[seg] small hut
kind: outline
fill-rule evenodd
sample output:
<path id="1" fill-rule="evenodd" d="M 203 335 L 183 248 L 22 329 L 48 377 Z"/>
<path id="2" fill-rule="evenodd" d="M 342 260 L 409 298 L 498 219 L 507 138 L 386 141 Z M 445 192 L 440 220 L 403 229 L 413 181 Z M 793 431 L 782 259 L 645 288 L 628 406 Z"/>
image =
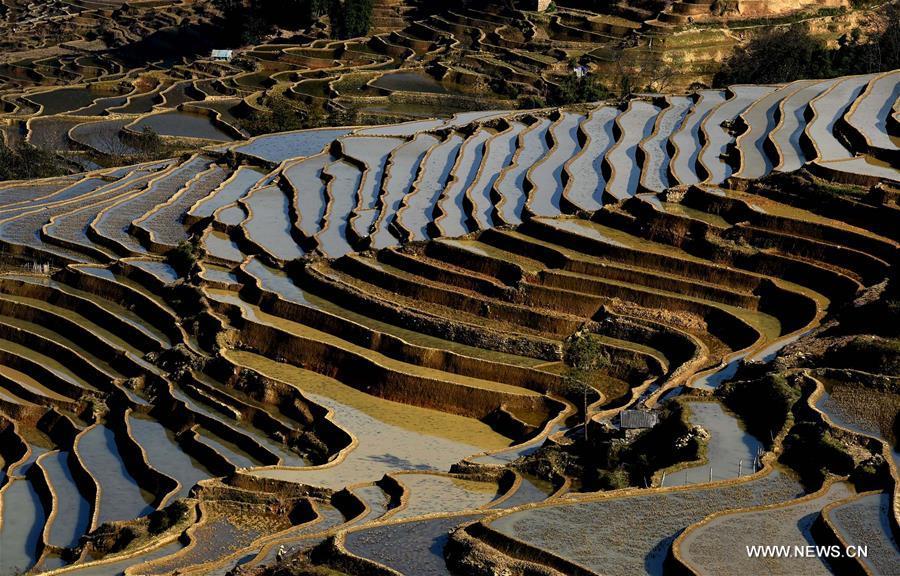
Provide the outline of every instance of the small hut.
<path id="1" fill-rule="evenodd" d="M 626 441 L 630 441 L 644 430 L 652 428 L 658 423 L 659 419 L 658 413 L 654 411 L 644 410 L 625 410 L 620 413 L 618 425 L 619 429 L 624 433 Z"/>
<path id="2" fill-rule="evenodd" d="M 214 49 L 211 53 L 211 59 L 215 61 L 230 61 L 233 56 L 233 50 L 229 49 Z"/>

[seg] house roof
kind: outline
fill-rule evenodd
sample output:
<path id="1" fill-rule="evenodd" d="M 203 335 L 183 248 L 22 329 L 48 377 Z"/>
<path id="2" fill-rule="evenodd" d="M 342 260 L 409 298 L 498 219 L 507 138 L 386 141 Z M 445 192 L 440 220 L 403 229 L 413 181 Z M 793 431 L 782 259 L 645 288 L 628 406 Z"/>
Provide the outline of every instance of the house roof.
<path id="1" fill-rule="evenodd" d="M 654 426 L 658 423 L 658 414 L 655 412 L 640 410 L 625 410 L 620 415 L 620 427 L 624 429 L 633 429 L 650 428 Z"/>
<path id="2" fill-rule="evenodd" d="M 210 57 L 217 58 L 231 58 L 234 50 L 226 49 L 213 49 Z"/>

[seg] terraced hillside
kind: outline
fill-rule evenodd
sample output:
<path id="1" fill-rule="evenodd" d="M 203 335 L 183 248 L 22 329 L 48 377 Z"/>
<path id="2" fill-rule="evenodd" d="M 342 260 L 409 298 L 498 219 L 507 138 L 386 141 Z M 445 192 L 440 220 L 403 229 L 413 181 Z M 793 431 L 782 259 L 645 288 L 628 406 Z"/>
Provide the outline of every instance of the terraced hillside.
<path id="1" fill-rule="evenodd" d="M 666 91 L 699 83 L 709 85 L 723 58 L 772 26 L 801 20 L 831 43 L 856 25 L 856 11 L 845 2 L 799 3 L 786 15 L 778 2 L 738 2 L 738 13 L 716 14 L 716 3 L 613 3 L 599 13 L 561 5 L 552 14 L 516 9 L 500 4 L 479 7 L 462 5 L 436 13 L 428 3 L 379 0 L 374 4 L 370 34 L 347 40 L 332 38 L 332 26 L 325 19 L 298 30 L 275 29 L 261 41 L 235 49 L 232 60 L 212 60 L 210 51 L 233 44 L 222 29 L 221 15 L 211 0 L 61 1 L 34 2 L 7 0 L 2 4 L 0 66 L 0 117 L 6 144 L 25 142 L 62 153 L 84 170 L 121 162 L 120 157 L 148 156 L 137 137 L 145 128 L 172 139 L 234 140 L 269 131 L 258 120 L 287 107 L 308 127 L 323 122 L 365 124 L 389 122 L 485 108 L 514 109 L 542 97 L 551 102 L 571 87 L 573 62 L 580 62 L 590 77 L 613 89 L 627 77 L 631 86 Z M 824 87 L 816 86 L 799 92 L 790 103 L 803 106 Z M 875 99 L 889 95 L 893 82 L 887 78 L 869 94 Z M 863 113 L 847 126 L 851 130 L 872 120 Z M 717 93 L 708 92 L 703 107 L 718 105 Z M 777 17 L 763 27 L 751 19 L 762 15 Z M 852 81 L 835 95 L 852 99 Z M 678 114 L 671 114 L 666 125 L 679 121 Z M 878 149 L 885 143 L 872 142 L 865 145 Z"/>
<path id="2" fill-rule="evenodd" d="M 815 355 L 785 353 L 832 334 L 834 321 L 850 326 L 877 292 L 895 289 L 898 236 L 897 124 L 888 113 L 897 98 L 900 74 L 895 73 L 634 99 L 619 107 L 601 104 L 563 109 L 470 112 L 397 124 L 295 131 L 200 147 L 190 155 L 0 186 L 0 459 L 0 573 L 111 574 L 258 574 L 319 563 L 340 574 L 660 574 L 664 569 L 721 574 L 722 541 L 736 525 L 781 523 L 785 542 L 872 542 L 867 571 L 888 574 L 896 567 L 898 519 L 896 437 L 897 377 L 888 352 L 861 374 L 850 347 L 842 364 L 812 364 Z M 785 421 L 766 428 L 742 411 L 725 379 L 763 378 L 773 358 L 792 394 Z M 610 436 L 638 451 L 644 438 L 673 444 L 670 461 L 652 455 L 628 465 L 623 489 L 607 491 L 585 446 Z M 795 459 L 810 427 L 844 448 L 810 472 Z M 617 435 L 626 411 L 660 420 L 642 436 Z M 855 377 L 874 381 L 880 410 L 862 409 Z M 583 346 L 604 361 L 584 366 L 574 353 Z M 812 565 L 810 569 L 863 570 L 862 565 Z M 107 122 L 144 122 L 183 110 Z M 75 127 L 67 137 L 90 143 L 90 132 Z M 138 107 L 140 95 L 119 106 Z"/>

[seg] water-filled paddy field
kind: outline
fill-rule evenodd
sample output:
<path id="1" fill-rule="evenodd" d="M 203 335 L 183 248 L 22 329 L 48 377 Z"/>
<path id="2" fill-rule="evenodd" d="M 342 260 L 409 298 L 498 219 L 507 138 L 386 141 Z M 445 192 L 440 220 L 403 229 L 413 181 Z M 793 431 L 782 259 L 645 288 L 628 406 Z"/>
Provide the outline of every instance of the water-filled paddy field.
<path id="1" fill-rule="evenodd" d="M 131 126 L 132 129 L 138 132 L 149 129 L 163 136 L 198 138 L 215 141 L 231 141 L 235 139 L 228 132 L 220 127 L 209 117 L 197 114 L 174 111 L 146 116 Z"/>
<path id="2" fill-rule="evenodd" d="M 817 172 L 892 179 L 898 174 L 885 158 L 895 125 L 884 119 L 896 82 L 889 76 L 698 91 L 678 96 L 641 96 L 621 104 L 533 110 L 491 110 L 459 113 L 445 98 L 465 72 L 452 68 L 445 83 L 411 70 L 366 73 L 371 87 L 348 91 L 340 105 L 391 91 L 346 122 L 367 120 L 378 106 L 394 114 L 411 92 L 439 112 L 403 124 L 303 130 L 232 142 L 233 133 L 185 103 L 222 111 L 228 123 L 267 101 L 256 89 L 315 80 L 319 91 L 290 90 L 288 97 L 330 99 L 335 69 L 302 76 L 281 67 L 290 58 L 343 67 L 344 53 L 381 66 L 376 45 L 347 41 L 339 49 L 324 40 L 308 54 L 279 43 L 260 51 L 273 66 L 235 78 L 178 79 L 142 85 L 127 102 L 107 93 L 95 103 L 76 87 L 68 104 L 35 93 L 45 112 L 31 123 L 32 137 L 109 154 L 132 150 L 124 129 L 221 141 L 197 154 L 48 181 L 0 185 L 0 230 L 14 273 L 0 279 L 2 567 L 59 567 L 88 532 L 104 522 L 128 521 L 141 528 L 159 521 L 153 511 L 181 499 L 198 518 L 165 532 L 163 546 L 103 565 L 80 566 L 105 552 L 93 549 L 68 569 L 74 573 L 219 574 L 275 562 L 281 542 L 289 554 L 315 547 L 340 531 L 349 552 L 406 574 L 450 574 L 443 554 L 453 526 L 483 518 L 501 537 L 479 527 L 458 535 L 523 565 L 502 534 L 604 574 L 661 574 L 679 533 L 684 559 L 702 573 L 718 573 L 738 563 L 716 551 L 756 530 L 801 543 L 817 540 L 812 522 L 822 508 L 834 531 L 873 543 L 873 573 L 892 549 L 887 484 L 857 496 L 842 482 L 810 495 L 788 468 L 759 469 L 772 459 L 736 415 L 710 396 L 727 380 L 782 366 L 823 320 L 892 273 L 898 242 L 867 194 L 835 207 L 777 189 L 716 189 L 729 176 L 755 178 L 811 160 L 819 142 Z M 683 394 L 689 423 L 708 432 L 698 461 L 621 479 L 629 491 L 590 493 L 580 454 L 585 409 L 610 435 L 619 409 L 662 409 Z M 836 426 L 892 443 L 896 396 L 823 378 L 824 390 L 814 404 Z M 610 359 L 580 377 L 567 347 L 582 336 Z M 492 21 L 495 14 L 466 10 L 432 32 Z M 875 446 L 835 431 L 859 463 Z M 577 376 L 602 394 L 588 409 L 588 396 L 572 386 Z M 702 184 L 684 193 L 655 194 L 675 184 Z M 15 467 L 24 443 L 35 448 L 26 465 Z M 537 62 L 542 55 L 506 47 L 519 58 Z M 425 38 L 397 36 L 418 52 Z M 25 433 L 38 427 L 48 433 L 37 442 Z M 812 561 L 804 570 L 816 574 L 826 566 Z M 222 512 L 239 501 L 241 514 Z"/>

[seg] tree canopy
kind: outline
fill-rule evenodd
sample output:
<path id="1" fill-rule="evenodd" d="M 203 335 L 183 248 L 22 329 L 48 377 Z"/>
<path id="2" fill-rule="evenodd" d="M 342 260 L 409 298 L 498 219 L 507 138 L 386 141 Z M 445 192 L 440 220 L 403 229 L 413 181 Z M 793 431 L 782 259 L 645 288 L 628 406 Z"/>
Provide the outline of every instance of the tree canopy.
<path id="1" fill-rule="evenodd" d="M 715 86 L 744 83 L 782 83 L 807 78 L 827 78 L 845 75 L 880 72 L 900 68 L 900 5 L 886 5 L 871 15 L 863 25 L 865 36 L 860 28 L 841 37 L 837 47 L 829 48 L 821 38 L 813 37 L 807 30 L 791 28 L 773 30 L 754 39 L 745 46 L 738 48 L 714 77 Z"/>

